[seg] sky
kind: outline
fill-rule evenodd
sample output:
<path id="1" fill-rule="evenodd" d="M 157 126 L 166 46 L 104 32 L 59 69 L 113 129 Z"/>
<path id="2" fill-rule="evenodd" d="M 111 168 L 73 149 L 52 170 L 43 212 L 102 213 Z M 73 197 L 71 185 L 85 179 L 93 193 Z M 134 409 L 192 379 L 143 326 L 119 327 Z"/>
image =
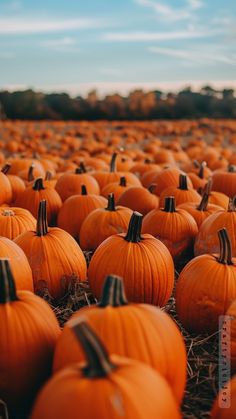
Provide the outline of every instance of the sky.
<path id="1" fill-rule="evenodd" d="M 42 0 L 38 2 L 30 0 L 0 0 L 0 89 L 7 88 L 11 90 L 30 88 L 45 91 L 65 91 L 74 96 L 78 94 L 84 95 L 95 87 L 100 95 L 116 92 L 123 94 L 136 88 L 147 90 L 157 89 L 164 90 L 176 90 L 191 85 L 195 90 L 208 83 L 217 88 L 236 86 L 236 0 L 91 0 Z"/>

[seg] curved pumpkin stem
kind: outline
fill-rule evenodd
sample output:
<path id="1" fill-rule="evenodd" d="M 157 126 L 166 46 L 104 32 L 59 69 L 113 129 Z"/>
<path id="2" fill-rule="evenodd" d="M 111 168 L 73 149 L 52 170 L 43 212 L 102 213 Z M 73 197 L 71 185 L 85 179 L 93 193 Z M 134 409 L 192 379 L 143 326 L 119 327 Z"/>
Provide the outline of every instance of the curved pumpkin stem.
<path id="1" fill-rule="evenodd" d="M 46 181 L 50 181 L 52 178 L 52 172 L 48 170 L 47 172 L 46 170 L 45 179 Z"/>
<path id="2" fill-rule="evenodd" d="M 80 162 L 79 167 L 81 169 L 81 173 L 86 173 L 87 171 L 85 166 L 83 162 Z"/>
<path id="3" fill-rule="evenodd" d="M 16 292 L 16 290 L 14 278 L 11 269 L 9 259 L 3 258 L 1 258 L 0 261 L 0 304 L 3 304 L 15 301 L 19 300 L 18 299 Z"/>
<path id="4" fill-rule="evenodd" d="M 187 181 L 187 177 L 186 175 L 180 174 L 179 177 L 179 186 L 178 188 L 182 190 L 188 190 Z"/>
<path id="5" fill-rule="evenodd" d="M 119 186 L 123 186 L 126 187 L 127 186 L 127 182 L 125 177 L 123 175 L 120 179 L 120 181 Z"/>
<path id="6" fill-rule="evenodd" d="M 202 180 L 204 177 L 204 169 L 206 168 L 207 164 L 204 160 L 200 165 L 200 169 L 198 175 Z"/>
<path id="7" fill-rule="evenodd" d="M 203 190 L 203 194 L 204 193 L 208 194 L 208 196 L 210 195 L 212 188 L 212 179 L 209 179 Z"/>
<path id="8" fill-rule="evenodd" d="M 197 210 L 202 211 L 206 211 L 207 209 L 209 198 L 209 194 L 208 194 L 205 192 L 204 192 L 200 203 L 197 207 Z"/>
<path id="9" fill-rule="evenodd" d="M 104 377 L 110 374 L 116 367 L 110 360 L 107 351 L 98 337 L 86 322 L 82 320 L 76 320 L 70 323 L 73 331 L 75 335 L 82 347 L 86 357 L 87 361 L 87 365 L 83 369 L 83 375 L 87 378 L 95 378 Z"/>
<path id="10" fill-rule="evenodd" d="M 172 212 L 170 213 L 176 212 L 175 201 L 175 197 L 171 196 L 170 197 L 166 197 L 165 200 L 165 205 L 163 211 L 168 212 Z"/>
<path id="11" fill-rule="evenodd" d="M 87 195 L 87 190 L 86 185 L 81 185 L 81 195 Z"/>
<path id="12" fill-rule="evenodd" d="M 234 198 L 229 198 L 228 211 L 228 212 L 232 212 L 236 211 L 236 196 L 232 197 Z"/>
<path id="13" fill-rule="evenodd" d="M 117 307 L 129 304 L 128 303 L 125 293 L 123 281 L 123 279 L 118 276 L 112 275 L 110 275 L 105 278 L 102 295 L 101 300 L 98 305 L 100 307 L 106 307 L 108 306 Z"/>
<path id="14" fill-rule="evenodd" d="M 34 181 L 35 177 L 34 178 L 33 172 L 35 167 L 36 166 L 32 163 L 29 168 L 28 173 L 27 179 L 29 183 L 30 182 Z"/>
<path id="15" fill-rule="evenodd" d="M 118 155 L 117 153 L 113 153 L 112 156 L 110 164 L 110 172 L 115 172 L 116 170 L 116 160 Z"/>
<path id="16" fill-rule="evenodd" d="M 224 228 L 218 231 L 218 236 L 220 243 L 220 255 L 217 261 L 223 264 L 231 265 L 233 264 L 232 259 L 232 246 L 231 241 L 226 228 Z"/>
<path id="17" fill-rule="evenodd" d="M 137 243 L 142 240 L 141 234 L 142 224 L 143 215 L 138 212 L 134 211 L 132 215 L 130 219 L 130 220 L 127 233 L 125 237 L 125 240 L 129 242 Z"/>
<path id="18" fill-rule="evenodd" d="M 48 232 L 47 214 L 46 207 L 46 200 L 41 200 L 43 201 L 40 201 L 38 212 L 37 223 L 36 230 L 37 236 L 45 236 Z"/>
<path id="19" fill-rule="evenodd" d="M 115 205 L 114 194 L 115 193 L 110 193 L 108 196 L 108 204 L 106 208 L 107 211 L 116 211 Z"/>
<path id="20" fill-rule="evenodd" d="M 11 164 L 10 163 L 6 163 L 1 170 L 2 173 L 7 174 L 9 171 L 11 167 Z"/>
<path id="21" fill-rule="evenodd" d="M 38 191 L 45 189 L 43 182 L 43 179 L 41 178 L 37 178 L 39 179 L 36 179 L 32 188 L 33 190 Z"/>
<path id="22" fill-rule="evenodd" d="M 153 194 L 156 188 L 157 184 L 155 183 L 151 183 L 153 184 L 149 185 L 148 189 L 150 193 L 152 193 Z"/>

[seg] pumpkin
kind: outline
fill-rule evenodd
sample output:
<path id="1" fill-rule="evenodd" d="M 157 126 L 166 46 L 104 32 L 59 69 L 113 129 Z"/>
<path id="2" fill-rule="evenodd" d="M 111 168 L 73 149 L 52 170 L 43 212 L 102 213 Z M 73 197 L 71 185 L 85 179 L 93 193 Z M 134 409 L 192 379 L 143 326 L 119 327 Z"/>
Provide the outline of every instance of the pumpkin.
<path id="1" fill-rule="evenodd" d="M 122 356 L 135 359 L 148 364 L 164 376 L 168 382 L 178 402 L 182 400 L 185 385 L 186 375 L 186 355 L 184 343 L 181 334 L 173 320 L 163 311 L 156 307 L 150 305 L 140 304 L 128 304 L 123 285 L 123 280 L 119 277 L 112 275 L 108 275 L 105 280 L 101 299 L 98 305 L 83 308 L 73 315 L 72 320 L 85 318 L 88 323 L 98 335 L 107 348 L 109 352 Z M 84 360 L 84 355 L 73 334 L 68 322 L 65 326 L 56 346 L 54 357 L 54 371 L 64 368 L 72 363 Z M 173 354 L 173 347 L 177 349 Z"/>
<path id="2" fill-rule="evenodd" d="M 201 197 L 195 190 L 188 187 L 186 174 L 184 175 L 180 174 L 179 179 L 179 187 L 171 186 L 167 188 L 161 193 L 160 198 L 160 207 L 164 207 L 165 198 L 169 196 L 174 196 L 175 198 L 176 204 L 177 206 L 185 202 L 193 202 L 200 203 L 201 199 Z"/>
<path id="3" fill-rule="evenodd" d="M 179 179 L 181 174 L 185 175 L 184 174 L 181 170 L 175 167 L 166 167 L 168 168 L 164 169 L 159 173 L 157 173 L 156 177 L 152 179 L 152 183 L 156 184 L 155 192 L 154 193 L 159 196 L 160 196 L 163 191 L 168 188 L 172 186 L 177 188 L 179 185 Z M 187 177 L 187 181 L 188 187 L 192 187 L 192 183 L 190 179 Z"/>
<path id="4" fill-rule="evenodd" d="M 142 419 L 155 419 L 180 418 L 180 414 L 170 388 L 165 379 L 159 374 L 148 366 L 137 361 L 109 354 L 98 337 L 88 324 L 83 321 L 70 324 L 78 342 L 82 346 L 86 359 L 86 363 L 76 363 L 54 375 L 41 391 L 38 396 L 30 419 L 54 418 L 61 419 L 85 419 L 97 417 L 118 419 L 122 417 L 129 419 L 137 418 Z"/>
<path id="5" fill-rule="evenodd" d="M 10 260 L 11 267 L 15 280 L 15 284 L 17 289 L 22 290 L 27 290 L 32 291 L 34 290 L 33 283 L 33 278 L 31 268 L 29 264 L 28 260 L 25 254 L 21 248 L 15 243 L 11 240 L 5 237 L 0 237 L 0 258 L 6 258 Z"/>
<path id="6" fill-rule="evenodd" d="M 45 171 L 42 165 L 39 160 L 35 159 L 21 158 L 14 158 L 9 160 L 11 165 L 9 170 L 9 174 L 18 175 L 19 175 L 20 172 L 24 171 L 27 175 L 28 176 L 28 171 L 31 165 L 33 164 L 34 166 L 35 174 L 37 170 L 37 176 L 40 177 L 44 177 L 45 175 Z"/>
<path id="7" fill-rule="evenodd" d="M 232 244 L 232 252 L 233 256 L 236 256 L 236 200 L 234 201 L 231 200 L 228 207 L 227 211 L 223 210 L 223 209 L 216 212 L 211 215 L 202 223 L 195 241 L 194 252 L 196 256 L 206 253 L 219 253 L 219 243 L 217 234 L 219 230 L 225 227 L 228 231 L 230 235 Z"/>
<path id="8" fill-rule="evenodd" d="M 76 169 L 74 173 L 65 173 L 61 175 L 57 181 L 55 188 L 58 193 L 63 201 L 64 201 L 68 198 L 73 195 L 77 195 L 80 193 L 82 185 L 85 185 L 87 190 L 89 194 L 95 194 L 99 195 L 100 191 L 99 184 L 93 176 L 85 172 L 81 167 Z"/>
<path id="9" fill-rule="evenodd" d="M 2 169 L 1 171 L 6 175 L 11 185 L 12 193 L 12 194 L 11 202 L 14 204 L 25 189 L 25 184 L 24 182 L 19 176 L 8 174 L 8 172 L 11 166 L 10 164 L 6 164 Z"/>
<path id="10" fill-rule="evenodd" d="M 117 153 L 113 153 L 111 158 L 110 165 L 110 170 L 109 172 L 103 171 L 94 171 L 93 176 L 97 181 L 99 185 L 101 190 L 107 185 L 110 183 L 119 181 L 119 180 L 121 176 L 125 176 L 127 182 L 133 185 L 135 185 L 140 186 L 141 184 L 138 178 L 133 173 L 129 172 L 124 172 L 116 171 L 116 160 L 118 155 Z"/>
<path id="11" fill-rule="evenodd" d="M 228 307 L 232 300 L 236 298 L 236 259 L 231 257 L 231 243 L 226 229 L 221 229 L 218 234 L 220 245 L 220 252 L 219 256 L 209 254 L 205 254 L 197 257 L 190 261 L 181 272 L 178 279 L 176 289 L 176 306 L 178 317 L 185 328 L 190 331 L 198 333 L 205 332 L 211 333 L 216 331 L 219 326 L 219 316 L 225 314 Z"/>
<path id="12" fill-rule="evenodd" d="M 11 184 L 8 178 L 4 172 L 4 170 L 3 170 L 1 171 L 0 172 L 0 205 L 6 203 L 10 203 L 12 200 L 12 189 Z"/>
<path id="13" fill-rule="evenodd" d="M 197 225 L 199 229 L 201 225 L 204 220 L 210 216 L 210 215 L 222 210 L 222 207 L 213 204 L 209 204 L 209 195 L 206 193 L 204 193 L 201 200 L 200 204 L 193 203 L 191 202 L 186 202 L 178 206 L 178 209 L 182 209 L 188 212 L 195 220 L 197 224 Z"/>
<path id="14" fill-rule="evenodd" d="M 115 201 L 117 201 L 123 193 L 125 191 L 131 187 L 131 185 L 127 183 L 125 176 L 121 176 L 119 182 L 113 182 L 108 184 L 102 189 L 101 194 L 103 196 L 107 198 L 110 193 L 113 193 L 114 195 Z"/>
<path id="15" fill-rule="evenodd" d="M 227 170 L 219 170 L 214 172 L 212 176 L 212 189 L 219 192 L 223 193 L 232 198 L 236 195 L 236 166 L 230 165 Z"/>
<path id="16" fill-rule="evenodd" d="M 142 221 L 143 216 L 135 211 L 130 220 L 127 233 L 120 234 L 112 236 L 105 240 L 96 250 L 91 259 L 88 271 L 89 282 L 95 297 L 100 298 L 103 284 L 104 277 L 111 273 L 121 276 L 124 280 L 125 289 L 128 299 L 132 302 L 143 302 L 163 306 L 168 300 L 172 293 L 174 281 L 174 267 L 173 260 L 168 250 L 164 244 L 149 234 L 145 234 L 141 235 Z"/>
<path id="17" fill-rule="evenodd" d="M 137 186 L 133 186 L 131 187 L 125 191 L 123 193 L 118 200 L 118 205 L 122 205 L 127 207 L 133 210 L 141 213 L 145 215 L 149 212 L 155 208 L 158 208 L 159 203 L 159 199 L 156 195 L 152 193 L 153 188 L 151 186 L 150 190 L 142 187 Z"/>
<path id="18" fill-rule="evenodd" d="M 29 211 L 21 208 L 16 208 L 12 207 L 10 208 L 0 208 L 0 235 L 8 238 L 12 240 L 22 233 L 29 230 L 34 229 L 36 225 L 36 220 Z"/>
<path id="19" fill-rule="evenodd" d="M 29 407 L 32 400 L 39 388 L 50 373 L 53 353 L 55 344 L 60 334 L 60 328 L 53 312 L 47 303 L 30 292 L 21 290 L 16 292 L 14 279 L 8 259 L 0 259 L 0 308 L 1 328 L 0 351 L 1 355 L 0 360 L 0 398 L 6 402 L 10 411 L 16 413 L 16 417 L 21 417 L 20 413 Z"/>
<path id="20" fill-rule="evenodd" d="M 37 217 L 38 210 L 39 204 L 41 200 L 47 200 L 48 214 L 48 221 L 50 226 L 56 226 L 57 215 L 62 205 L 62 202 L 60 197 L 56 190 L 50 187 L 45 186 L 42 178 L 38 178 L 33 184 L 28 186 L 25 191 L 21 194 L 16 203 L 16 206 L 27 209 L 35 217 Z"/>
<path id="21" fill-rule="evenodd" d="M 80 233 L 80 245 L 83 250 L 94 250 L 106 239 L 112 235 L 125 232 L 127 229 L 132 213 L 130 209 L 123 206 L 115 206 L 114 194 L 108 194 L 108 204 L 106 208 L 98 208 L 89 213 L 83 222 L 81 226 Z M 96 231 L 96 234 L 93 233 Z"/>
<path id="22" fill-rule="evenodd" d="M 232 379 L 226 383 L 224 385 L 220 391 L 215 401 L 211 411 L 211 419 L 235 419 L 236 405 L 236 375 L 234 375 Z"/>
<path id="23" fill-rule="evenodd" d="M 193 248 L 194 240 L 198 232 L 197 224 L 192 216 L 186 211 L 175 207 L 175 197 L 165 197 L 165 205 L 163 209 L 155 209 L 148 213 L 144 218 L 142 232 L 151 234 L 163 242 L 170 252 L 175 262 L 182 260 L 190 259 L 193 254 Z"/>
<path id="24" fill-rule="evenodd" d="M 229 197 L 226 195 L 220 192 L 212 191 L 212 181 L 210 178 L 207 183 L 201 192 L 202 194 L 207 193 L 209 197 L 207 201 L 211 204 L 217 205 L 225 209 L 227 209 L 229 204 Z"/>
<path id="25" fill-rule="evenodd" d="M 94 210 L 98 208 L 103 208 L 107 205 L 107 201 L 104 197 L 94 194 L 88 194 L 86 186 L 82 184 L 81 189 L 81 194 L 72 196 L 66 199 L 63 204 L 58 214 L 58 227 L 62 228 L 73 236 L 77 240 L 79 240 L 80 231 L 82 223 L 90 213 Z"/>
<path id="26" fill-rule="evenodd" d="M 34 286 L 36 291 L 40 291 L 46 285 L 51 296 L 57 299 L 64 296 L 67 291 L 69 284 L 74 280 L 85 281 L 87 271 L 85 258 L 79 246 L 73 238 L 68 233 L 61 229 L 56 227 L 48 228 L 47 224 L 46 207 L 46 201 L 41 201 L 39 207 L 36 231 L 28 231 L 22 234 L 15 239 L 15 243 L 19 245 L 25 253 L 27 257 L 33 273 Z"/>

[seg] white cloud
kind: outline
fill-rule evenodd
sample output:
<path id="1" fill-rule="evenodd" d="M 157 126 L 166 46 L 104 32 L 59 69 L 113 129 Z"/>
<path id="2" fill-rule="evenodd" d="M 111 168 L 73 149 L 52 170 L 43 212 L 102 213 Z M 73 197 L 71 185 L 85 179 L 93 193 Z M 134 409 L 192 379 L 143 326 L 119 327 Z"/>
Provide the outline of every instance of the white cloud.
<path id="1" fill-rule="evenodd" d="M 161 55 L 163 55 L 175 58 L 179 58 L 185 61 L 200 64 L 204 64 L 208 63 L 209 64 L 222 63 L 235 66 L 236 64 L 236 58 L 231 56 L 226 55 L 221 52 L 216 50 L 212 52 L 206 49 L 196 49 L 188 50 L 167 48 L 157 47 L 149 47 L 148 50 L 149 52 Z"/>
<path id="2" fill-rule="evenodd" d="M 195 12 L 199 9 L 203 7 L 203 2 L 200 0 L 186 0 L 186 4 L 185 7 L 178 8 L 174 8 L 168 4 L 153 0 L 134 0 L 138 5 L 143 6 L 149 8 L 154 11 L 158 19 L 170 22 L 185 20 L 189 19 L 194 18 Z"/>
<path id="3" fill-rule="evenodd" d="M 8 17 L 2 18 L 1 16 L 0 21 L 0 34 L 23 34 L 46 33 L 50 33 L 63 31 L 68 30 L 76 30 L 89 29 L 101 27 L 104 27 L 104 23 L 102 20 L 86 18 L 74 19 L 49 19 L 30 17 Z"/>
<path id="4" fill-rule="evenodd" d="M 150 41 L 163 41 L 168 40 L 187 39 L 200 38 L 213 37 L 220 34 L 225 33 L 222 29 L 193 29 L 189 30 L 178 31 L 162 32 L 148 32 L 144 31 L 140 32 L 112 32 L 104 33 L 101 39 L 105 41 L 124 42 L 132 42 L 141 41 L 145 42 Z"/>
<path id="5" fill-rule="evenodd" d="M 42 41 L 39 44 L 41 47 L 55 51 L 61 52 L 62 53 L 66 52 L 67 53 L 75 53 L 80 51 L 81 50 L 77 47 L 77 43 L 75 39 L 71 37 L 67 36 L 62 38 L 56 39 L 50 39 Z"/>

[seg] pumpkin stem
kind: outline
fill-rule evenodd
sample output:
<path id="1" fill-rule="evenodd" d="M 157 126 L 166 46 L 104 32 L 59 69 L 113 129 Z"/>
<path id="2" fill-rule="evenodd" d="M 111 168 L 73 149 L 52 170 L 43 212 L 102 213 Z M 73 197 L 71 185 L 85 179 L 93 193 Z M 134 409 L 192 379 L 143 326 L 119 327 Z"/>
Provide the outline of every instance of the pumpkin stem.
<path id="1" fill-rule="evenodd" d="M 123 186 L 126 187 L 127 186 L 127 182 L 125 177 L 123 175 L 120 179 L 120 181 L 119 186 Z"/>
<path id="2" fill-rule="evenodd" d="M 175 197 L 171 196 L 170 197 L 166 197 L 165 200 L 165 205 L 163 211 L 171 213 L 176 212 L 175 203 Z"/>
<path id="3" fill-rule="evenodd" d="M 106 208 L 107 211 L 114 211 L 116 210 L 115 206 L 114 193 L 110 193 L 108 196 L 108 204 Z"/>
<path id="4" fill-rule="evenodd" d="M 206 168 L 207 164 L 204 160 L 200 165 L 200 169 L 198 175 L 202 180 L 204 177 L 204 169 Z"/>
<path id="5" fill-rule="evenodd" d="M 212 179 L 209 179 L 203 190 L 203 194 L 205 193 L 209 195 L 210 195 L 212 188 Z"/>
<path id="6" fill-rule="evenodd" d="M 234 198 L 229 198 L 228 208 L 228 212 L 232 212 L 236 211 L 236 196 L 232 197 Z"/>
<path id="7" fill-rule="evenodd" d="M 81 185 L 81 195 L 87 195 L 87 190 L 86 185 Z"/>
<path id="8" fill-rule="evenodd" d="M 233 173 L 235 173 L 236 171 L 236 166 L 234 165 L 229 165 L 228 168 L 228 172 Z"/>
<path id="9" fill-rule="evenodd" d="M 123 281 L 123 279 L 118 276 L 114 275 L 108 275 L 105 279 L 103 289 L 101 300 L 98 305 L 100 307 L 108 307 L 106 306 L 118 307 L 123 305 L 127 305 L 128 303 L 125 293 Z"/>
<path id="10" fill-rule="evenodd" d="M 125 240 L 129 242 L 137 243 L 142 240 L 141 233 L 142 223 L 143 215 L 138 212 L 134 211 L 130 219 L 130 220 L 127 233 L 125 237 Z"/>
<path id="11" fill-rule="evenodd" d="M 36 179 L 32 188 L 33 190 L 38 191 L 45 189 L 43 183 L 43 179 L 41 178 L 37 178 L 39 179 Z"/>
<path id="12" fill-rule="evenodd" d="M 3 304 L 15 301 L 19 300 L 18 299 L 16 292 L 16 290 L 14 278 L 11 269 L 9 259 L 3 258 L 1 258 L 0 261 L 0 304 Z"/>
<path id="13" fill-rule="evenodd" d="M 87 378 L 94 378 L 105 377 L 109 375 L 116 366 L 110 361 L 109 356 L 107 351 L 98 337 L 91 328 L 84 320 L 80 320 L 76 319 L 76 320 L 70 323 L 73 331 L 75 335 L 82 347 L 86 357 L 87 361 L 87 365 L 83 369 L 83 375 Z"/>
<path id="14" fill-rule="evenodd" d="M 204 192 L 200 203 L 197 208 L 197 210 L 202 211 L 206 211 L 208 204 L 209 199 L 209 195 L 205 192 Z"/>
<path id="15" fill-rule="evenodd" d="M 79 167 L 81 169 L 81 173 L 86 173 L 87 171 L 83 162 L 80 162 Z"/>
<path id="16" fill-rule="evenodd" d="M 153 194 L 157 185 L 158 184 L 152 183 L 151 186 L 150 184 L 148 188 L 146 188 L 150 191 L 149 192 Z"/>
<path id="17" fill-rule="evenodd" d="M 110 164 L 110 172 L 115 172 L 116 170 L 116 160 L 118 155 L 117 153 L 113 153 L 112 156 Z"/>
<path id="18" fill-rule="evenodd" d="M 177 187 L 181 190 L 188 190 L 187 181 L 187 176 L 182 174 L 180 174 L 179 177 L 179 187 Z"/>
<path id="19" fill-rule="evenodd" d="M 1 170 L 2 173 L 7 174 L 9 171 L 11 167 L 11 164 L 10 163 L 6 163 Z"/>
<path id="20" fill-rule="evenodd" d="M 218 231 L 218 236 L 220 243 L 220 255 L 217 261 L 223 264 L 231 265 L 233 264 L 232 259 L 232 246 L 231 241 L 226 228 L 224 228 Z"/>
<path id="21" fill-rule="evenodd" d="M 48 171 L 46 171 L 45 178 L 46 181 L 50 181 L 52 178 L 52 172 Z"/>
<path id="22" fill-rule="evenodd" d="M 194 159 L 193 164 L 195 168 L 199 168 L 200 166 L 199 162 L 196 160 L 195 161 Z"/>
<path id="23" fill-rule="evenodd" d="M 38 212 L 37 223 L 36 230 L 37 236 L 45 236 L 48 232 L 47 214 L 46 205 L 46 200 L 41 200 L 43 201 L 40 201 Z"/>
<path id="24" fill-rule="evenodd" d="M 32 163 L 29 168 L 28 173 L 27 179 L 29 183 L 30 182 L 34 181 L 35 177 L 34 178 L 33 172 L 35 167 L 36 166 Z"/>

